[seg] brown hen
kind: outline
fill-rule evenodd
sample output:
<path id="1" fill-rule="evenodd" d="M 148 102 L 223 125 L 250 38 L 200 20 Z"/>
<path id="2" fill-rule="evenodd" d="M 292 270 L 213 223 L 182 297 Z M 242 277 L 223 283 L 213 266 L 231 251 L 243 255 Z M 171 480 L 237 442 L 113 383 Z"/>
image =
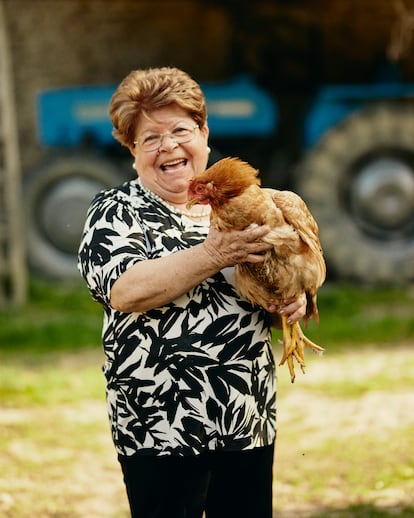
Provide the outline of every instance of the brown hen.
<path id="1" fill-rule="evenodd" d="M 247 163 L 235 158 L 226 158 L 217 162 L 191 180 L 188 193 L 188 206 L 198 203 L 211 205 L 211 224 L 220 230 L 238 229 L 243 230 L 253 224 L 270 226 L 271 230 L 262 240 L 273 245 L 272 249 L 266 252 L 262 263 L 240 263 L 235 266 L 235 278 L 236 286 L 241 295 L 252 303 L 267 309 L 271 305 L 282 306 L 285 299 L 299 298 L 305 292 L 307 300 L 306 314 L 304 319 L 305 326 L 312 316 L 319 323 L 317 303 L 317 291 L 325 280 L 326 268 L 318 235 L 318 226 L 303 200 L 292 191 L 282 191 L 260 187 L 257 171 Z M 298 322 L 292 325 L 288 325 L 286 316 L 281 315 L 284 351 L 280 364 L 288 363 L 292 383 L 295 379 L 294 358 L 305 372 L 304 345 L 308 346 L 318 353 L 323 353 L 324 349 L 311 341 L 305 336 Z"/>

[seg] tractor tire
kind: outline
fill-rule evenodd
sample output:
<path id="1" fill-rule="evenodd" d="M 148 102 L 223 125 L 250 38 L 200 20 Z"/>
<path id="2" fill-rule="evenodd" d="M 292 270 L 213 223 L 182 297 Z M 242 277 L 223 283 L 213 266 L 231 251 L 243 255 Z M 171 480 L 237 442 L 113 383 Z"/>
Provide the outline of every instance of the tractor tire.
<path id="1" fill-rule="evenodd" d="M 303 197 L 319 226 L 320 237 L 330 274 L 335 278 L 353 280 L 369 285 L 402 285 L 414 280 L 414 109 L 411 105 L 373 105 L 353 114 L 326 134 L 312 151 L 307 154 L 296 170 L 295 185 L 299 194 Z"/>
<path id="2" fill-rule="evenodd" d="M 51 157 L 24 176 L 23 190 L 25 211 L 25 227 L 28 262 L 32 270 L 47 278 L 62 279 L 71 279 L 80 278 L 77 268 L 77 254 L 88 207 L 95 194 L 101 190 L 118 185 L 127 179 L 125 172 L 107 159 L 96 155 L 86 154 L 62 154 Z"/>

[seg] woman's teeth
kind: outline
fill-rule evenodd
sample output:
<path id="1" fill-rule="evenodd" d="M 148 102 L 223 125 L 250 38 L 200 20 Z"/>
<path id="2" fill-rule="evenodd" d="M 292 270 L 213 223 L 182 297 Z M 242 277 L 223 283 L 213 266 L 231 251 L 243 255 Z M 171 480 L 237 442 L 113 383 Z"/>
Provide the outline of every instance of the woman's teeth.
<path id="1" fill-rule="evenodd" d="M 187 161 L 186 159 L 179 159 L 163 164 L 160 168 L 164 171 L 166 171 L 170 169 L 176 169 L 177 167 L 184 166 L 186 165 Z"/>

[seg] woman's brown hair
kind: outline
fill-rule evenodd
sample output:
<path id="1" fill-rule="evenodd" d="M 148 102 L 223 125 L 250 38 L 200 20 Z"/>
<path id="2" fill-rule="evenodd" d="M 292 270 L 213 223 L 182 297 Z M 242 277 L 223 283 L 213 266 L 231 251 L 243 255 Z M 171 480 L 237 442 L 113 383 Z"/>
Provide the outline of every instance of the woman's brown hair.
<path id="1" fill-rule="evenodd" d="M 147 115 L 152 111 L 169 105 L 174 104 L 186 111 L 200 128 L 204 126 L 207 118 L 205 97 L 198 83 L 185 72 L 177 68 L 171 67 L 163 67 L 131 71 L 122 81 L 111 98 L 109 111 L 113 126 L 113 135 L 123 146 L 132 147 L 135 137 L 137 119 L 140 114 Z"/>

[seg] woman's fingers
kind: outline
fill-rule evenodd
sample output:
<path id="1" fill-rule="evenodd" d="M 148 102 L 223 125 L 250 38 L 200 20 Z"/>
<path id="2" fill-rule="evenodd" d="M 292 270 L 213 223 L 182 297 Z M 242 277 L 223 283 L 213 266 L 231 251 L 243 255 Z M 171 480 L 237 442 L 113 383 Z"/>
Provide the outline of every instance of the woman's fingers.
<path id="1" fill-rule="evenodd" d="M 272 313 L 278 312 L 280 316 L 281 315 L 287 316 L 287 321 L 290 325 L 300 320 L 305 316 L 306 312 L 306 308 L 307 302 L 305 292 L 298 297 L 284 300 L 278 305 L 274 304 L 268 307 L 268 311 Z"/>
<path id="2" fill-rule="evenodd" d="M 225 232 L 218 231 L 217 229 L 211 228 L 205 242 L 206 246 L 210 248 L 217 256 L 222 258 L 226 266 L 232 265 L 243 262 L 262 262 L 264 258 L 263 253 L 271 249 L 272 245 L 265 243 L 261 240 L 270 230 L 267 226 L 254 226 L 242 231 L 232 230 Z"/>
<path id="3" fill-rule="evenodd" d="M 283 300 L 284 304 L 279 311 L 279 313 L 286 316 L 288 324 L 292 324 L 298 321 L 304 317 L 306 313 L 306 308 L 307 302 L 305 292 L 301 296 L 296 299 L 289 299 L 284 301 Z"/>

